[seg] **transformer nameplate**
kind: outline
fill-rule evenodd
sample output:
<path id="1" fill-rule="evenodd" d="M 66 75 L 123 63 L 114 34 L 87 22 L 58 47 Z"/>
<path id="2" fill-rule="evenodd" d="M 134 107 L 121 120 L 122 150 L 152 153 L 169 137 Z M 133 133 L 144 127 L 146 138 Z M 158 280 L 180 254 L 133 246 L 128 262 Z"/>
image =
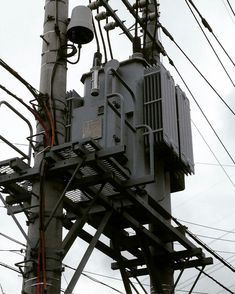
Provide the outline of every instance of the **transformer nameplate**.
<path id="1" fill-rule="evenodd" d="M 98 139 L 102 138 L 102 118 L 100 117 L 94 120 L 84 121 L 83 124 L 83 131 L 82 129 L 83 134 L 83 138 L 87 138 L 89 137 L 94 139 Z"/>

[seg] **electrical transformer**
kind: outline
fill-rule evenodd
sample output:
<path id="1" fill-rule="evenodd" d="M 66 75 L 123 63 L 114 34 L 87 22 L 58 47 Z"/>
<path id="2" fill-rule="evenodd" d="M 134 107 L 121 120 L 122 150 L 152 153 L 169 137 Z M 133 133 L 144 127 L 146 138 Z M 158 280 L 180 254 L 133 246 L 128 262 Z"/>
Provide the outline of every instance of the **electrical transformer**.
<path id="1" fill-rule="evenodd" d="M 180 88 L 174 84 L 172 77 L 162 64 L 150 67 L 140 55 L 135 54 L 129 59 L 120 63 L 116 60 L 111 60 L 104 66 L 94 66 L 89 73 L 83 74 L 82 79 L 84 86 L 84 96 L 70 94 L 72 118 L 69 139 L 73 141 L 79 141 L 91 138 L 97 142 L 103 150 L 108 150 L 109 154 L 115 154 L 115 150 L 122 149 L 124 156 L 116 158 L 128 172 L 130 176 L 129 185 L 145 184 L 154 181 L 154 162 L 158 156 L 164 157 L 165 167 L 170 171 L 172 180 L 172 192 L 182 190 L 183 186 L 176 183 L 183 179 L 185 174 L 189 174 L 194 171 L 189 101 Z"/>

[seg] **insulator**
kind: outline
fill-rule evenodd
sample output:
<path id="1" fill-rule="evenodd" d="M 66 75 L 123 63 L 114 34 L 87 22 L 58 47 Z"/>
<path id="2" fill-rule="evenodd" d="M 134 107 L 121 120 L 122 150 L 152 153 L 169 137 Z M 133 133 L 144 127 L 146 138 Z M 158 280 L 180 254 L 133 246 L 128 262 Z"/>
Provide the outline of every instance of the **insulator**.
<path id="1" fill-rule="evenodd" d="M 155 12 L 152 12 L 148 14 L 148 19 L 150 20 L 152 20 L 156 19 L 156 15 Z"/>
<path id="2" fill-rule="evenodd" d="M 94 10 L 100 7 L 101 5 L 102 7 L 102 1 L 98 0 L 93 2 L 92 2 L 87 6 L 92 10 Z"/>
<path id="3" fill-rule="evenodd" d="M 98 21 L 106 19 L 107 16 L 109 16 L 109 13 L 105 11 L 103 11 L 101 12 L 95 16 L 96 20 Z"/>
<path id="4" fill-rule="evenodd" d="M 146 0 L 139 0 L 136 8 L 136 4 L 137 3 L 133 4 L 133 7 L 135 10 L 138 6 L 138 8 L 142 8 L 146 7 L 147 3 L 146 4 Z"/>
<path id="5" fill-rule="evenodd" d="M 107 31 L 115 29 L 118 25 L 116 22 L 109 22 L 111 23 L 107 23 L 104 27 L 105 30 Z"/>

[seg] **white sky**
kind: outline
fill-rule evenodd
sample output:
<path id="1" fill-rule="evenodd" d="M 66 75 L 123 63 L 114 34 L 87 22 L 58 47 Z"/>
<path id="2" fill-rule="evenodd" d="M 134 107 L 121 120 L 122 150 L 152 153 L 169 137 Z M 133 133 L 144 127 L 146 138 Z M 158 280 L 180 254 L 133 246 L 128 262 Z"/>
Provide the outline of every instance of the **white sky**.
<path id="1" fill-rule="evenodd" d="M 235 190 L 220 166 L 210 164 L 218 164 L 196 129 L 192 126 L 193 132 L 195 167 L 195 175 L 188 178 L 186 182 L 186 191 L 172 195 L 173 215 L 180 219 L 209 226 L 235 231 Z M 38 89 L 40 70 L 41 39 L 44 10 L 44 1 L 16 0 L 2 1 L 0 12 L 0 57 L 16 70 L 30 83 Z M 230 106 L 235 110 L 235 90 L 216 59 L 183 0 L 160 0 L 161 22 L 171 33 L 179 44 L 195 63 Z M 234 125 L 234 117 L 205 83 L 179 51 L 171 42 L 162 35 L 161 39 L 166 50 L 177 66 L 189 85 L 196 98 L 233 157 L 235 158 Z M 225 0 L 194 0 L 202 14 L 208 21 L 219 39 L 235 61 L 235 17 L 228 13 L 228 7 Z M 235 167 L 213 134 L 189 95 L 191 103 L 191 114 L 193 120 L 221 162 L 229 166 L 224 167 L 235 184 Z M 0 110 L 0 134 L 8 138 L 11 142 L 26 143 L 25 138 L 28 134 L 28 127 L 3 106 Z M 68 89 L 75 89 L 83 95 L 82 87 L 80 81 L 81 75 L 91 67 L 93 54 L 96 48 L 94 41 L 82 50 L 79 65 L 69 66 L 68 77 Z M 15 294 L 21 291 L 21 278 L 13 272 L 0 266 L 0 281 L 5 294 Z M 123 36 L 119 36 L 120 30 L 116 30 L 111 33 L 114 57 L 120 61 L 127 59 L 131 53 L 129 41 Z M 0 83 L 7 87 L 27 102 L 32 98 L 22 85 L 0 67 Z M 96 252 L 86 267 L 86 271 L 102 273 L 111 276 L 118 276 L 110 268 L 109 261 Z M 23 238 L 9 216 L 6 215 L 4 208 L 0 207 L 0 233 L 5 233 L 23 242 Z M 210 245 L 213 249 L 234 252 L 234 254 L 220 253 L 235 266 L 235 252 L 234 248 L 235 236 L 233 232 L 223 237 L 234 242 L 215 241 Z M 91 294 L 99 292 L 107 294 L 116 293 L 86 278 L 82 278 L 74 292 Z M 211 275 L 235 292 L 234 274 L 222 267 Z M 203 277 L 199 282 L 194 291 L 206 293 L 225 293 L 221 287 Z M 13 266 L 15 262 L 22 261 L 24 258 L 14 253 L 0 251 L 0 261 Z M 221 237 L 224 233 L 192 225 L 186 224 L 194 233 L 214 237 Z M 67 259 L 66 263 L 76 267 L 78 259 L 85 247 L 82 241 Z M 235 81 L 235 69 L 224 55 L 212 38 L 208 35 L 221 57 L 231 76 Z M 35 124 L 30 114 L 1 90 L 0 100 L 7 100 Z M 11 249 L 17 249 L 21 247 L 0 236 L 0 250 Z M 0 142 L 0 160 L 16 156 L 5 145 Z M 164 57 L 163 62 L 174 77 L 175 81 L 187 93 L 185 88 L 173 69 Z M 96 277 L 122 291 L 122 282 Z M 70 8 L 82 4 L 87 4 L 89 1 L 82 1 L 70 0 Z M 110 0 L 110 5 L 114 8 L 118 7 L 121 1 Z M 128 14 L 123 12 L 123 20 L 127 19 L 126 25 L 132 24 L 128 18 Z M 197 271 L 189 270 L 184 279 L 193 275 Z M 188 290 L 185 283 L 177 288 Z M 71 273 L 66 270 L 64 274 L 69 279 Z M 213 240 L 201 238 L 208 244 Z M 235 0 L 230 0 L 231 3 L 235 10 Z M 208 272 L 212 271 L 217 268 L 210 266 Z M 67 286 L 63 277 L 63 289 Z"/>

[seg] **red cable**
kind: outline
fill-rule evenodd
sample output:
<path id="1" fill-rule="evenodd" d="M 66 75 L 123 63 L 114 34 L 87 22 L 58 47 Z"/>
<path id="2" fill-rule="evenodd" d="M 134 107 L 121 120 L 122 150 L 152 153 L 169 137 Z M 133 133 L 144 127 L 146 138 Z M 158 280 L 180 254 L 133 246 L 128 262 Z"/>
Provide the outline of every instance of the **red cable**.
<path id="1" fill-rule="evenodd" d="M 45 111 L 51 128 L 51 141 L 50 146 L 52 147 L 54 144 L 55 137 L 55 133 L 54 120 L 51 113 L 46 105 L 44 105 Z"/>
<path id="2" fill-rule="evenodd" d="M 40 294 L 41 290 L 41 284 L 40 286 L 41 280 L 41 273 L 40 275 L 41 267 L 41 254 L 40 250 L 41 251 L 39 247 L 38 253 L 38 257 L 37 272 L 37 285 L 36 290 L 37 294 Z"/>

